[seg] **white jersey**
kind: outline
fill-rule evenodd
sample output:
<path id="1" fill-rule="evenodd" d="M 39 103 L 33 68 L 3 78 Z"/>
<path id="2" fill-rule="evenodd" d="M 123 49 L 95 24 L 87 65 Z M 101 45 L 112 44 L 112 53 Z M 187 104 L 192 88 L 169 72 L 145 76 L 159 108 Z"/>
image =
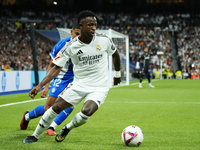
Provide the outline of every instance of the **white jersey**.
<path id="1" fill-rule="evenodd" d="M 73 65 L 74 77 L 74 81 L 84 86 L 100 87 L 104 88 L 108 88 L 108 55 L 112 55 L 116 50 L 116 48 L 112 40 L 105 34 L 100 34 L 96 33 L 92 40 L 89 44 L 86 44 L 80 41 L 77 37 L 70 42 L 65 45 L 57 55 L 53 61 L 53 63 L 57 65 L 58 66 L 63 67 L 65 64 L 67 60 L 71 58 Z"/>

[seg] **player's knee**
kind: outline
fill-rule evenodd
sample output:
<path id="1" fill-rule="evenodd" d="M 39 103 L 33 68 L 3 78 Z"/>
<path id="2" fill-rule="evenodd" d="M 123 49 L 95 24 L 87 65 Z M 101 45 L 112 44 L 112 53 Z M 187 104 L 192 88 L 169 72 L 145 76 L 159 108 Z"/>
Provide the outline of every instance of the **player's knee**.
<path id="1" fill-rule="evenodd" d="M 63 99 L 60 97 L 58 97 L 55 103 L 52 107 L 52 108 L 55 112 L 59 114 L 60 112 L 70 107 L 72 107 L 72 105 L 68 103 Z"/>
<path id="2" fill-rule="evenodd" d="M 45 105 L 44 108 L 45 112 L 52 106 L 50 105 Z"/>
<path id="3" fill-rule="evenodd" d="M 56 97 L 49 96 L 45 104 L 44 109 L 46 112 L 52 105 L 53 107 L 54 102 L 55 104 L 56 98 Z"/>
<path id="4" fill-rule="evenodd" d="M 91 116 L 93 113 L 93 111 L 91 109 L 87 108 L 82 108 L 81 112 L 85 115 L 87 116 Z"/>
<path id="5" fill-rule="evenodd" d="M 58 114 L 63 110 L 65 110 L 61 108 L 63 107 L 57 103 L 55 103 L 52 107 L 53 110 Z"/>
<path id="6" fill-rule="evenodd" d="M 82 108 L 81 112 L 87 116 L 92 116 L 90 115 L 94 114 L 94 111 L 95 113 L 98 108 L 98 106 L 95 102 L 91 101 L 89 102 L 88 100 L 88 103 L 84 104 L 83 108 Z"/>

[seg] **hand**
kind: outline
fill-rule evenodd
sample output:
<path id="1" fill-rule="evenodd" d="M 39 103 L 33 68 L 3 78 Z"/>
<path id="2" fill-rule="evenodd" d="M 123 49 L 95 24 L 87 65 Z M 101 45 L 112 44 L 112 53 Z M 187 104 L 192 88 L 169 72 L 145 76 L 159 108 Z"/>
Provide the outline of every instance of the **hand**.
<path id="1" fill-rule="evenodd" d="M 140 68 L 139 63 L 140 62 L 137 62 L 135 68 L 135 69 L 139 69 Z"/>
<path id="2" fill-rule="evenodd" d="M 120 84 L 121 80 L 121 78 L 118 78 L 114 77 L 114 85 L 116 85 Z"/>
<path id="3" fill-rule="evenodd" d="M 40 86 L 37 86 L 34 88 L 29 92 L 29 95 L 33 100 L 39 91 L 40 93 L 41 87 Z"/>
<path id="4" fill-rule="evenodd" d="M 44 88 L 41 93 L 41 97 L 44 98 L 46 97 L 46 93 L 47 94 L 49 89 L 48 88 Z"/>

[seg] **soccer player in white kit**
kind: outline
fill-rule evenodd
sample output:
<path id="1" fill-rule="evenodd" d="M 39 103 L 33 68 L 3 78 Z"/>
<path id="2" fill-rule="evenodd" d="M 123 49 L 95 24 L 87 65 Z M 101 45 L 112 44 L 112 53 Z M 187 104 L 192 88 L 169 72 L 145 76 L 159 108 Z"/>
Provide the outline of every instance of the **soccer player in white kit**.
<path id="1" fill-rule="evenodd" d="M 78 18 L 78 22 L 80 26 L 81 31 L 81 35 L 65 45 L 57 55 L 53 61 L 55 65 L 49 72 L 43 80 L 33 89 L 29 93 L 30 97 L 34 98 L 36 94 L 40 91 L 42 87 L 57 75 L 67 60 L 71 58 L 73 65 L 74 77 L 74 81 L 60 94 L 55 103 L 52 107 L 48 109 L 42 117 L 35 131 L 32 136 L 28 136 L 27 138 L 23 140 L 23 143 L 32 143 L 37 141 L 40 135 L 51 123 L 54 119 L 61 111 L 65 109 L 73 106 L 75 108 L 84 98 L 85 101 L 81 111 L 75 115 L 71 122 L 65 125 L 61 131 L 57 134 L 55 139 L 58 143 L 64 140 L 69 131 L 86 123 L 89 119 L 98 109 L 104 102 L 109 90 L 108 83 L 108 56 L 112 54 L 115 72 L 114 85 L 118 85 L 121 81 L 120 66 L 120 58 L 118 53 L 113 42 L 107 35 L 95 33 L 97 22 L 95 15 L 93 12 L 87 10 L 79 13 Z"/>

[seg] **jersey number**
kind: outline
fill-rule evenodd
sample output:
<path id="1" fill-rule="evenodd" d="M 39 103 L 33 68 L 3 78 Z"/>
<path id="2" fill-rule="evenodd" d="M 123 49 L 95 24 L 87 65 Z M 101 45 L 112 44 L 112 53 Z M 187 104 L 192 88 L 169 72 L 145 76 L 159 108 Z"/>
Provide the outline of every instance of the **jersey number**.
<path id="1" fill-rule="evenodd" d="M 54 86 L 59 87 L 60 82 L 61 84 L 61 79 L 56 79 L 54 83 Z"/>

